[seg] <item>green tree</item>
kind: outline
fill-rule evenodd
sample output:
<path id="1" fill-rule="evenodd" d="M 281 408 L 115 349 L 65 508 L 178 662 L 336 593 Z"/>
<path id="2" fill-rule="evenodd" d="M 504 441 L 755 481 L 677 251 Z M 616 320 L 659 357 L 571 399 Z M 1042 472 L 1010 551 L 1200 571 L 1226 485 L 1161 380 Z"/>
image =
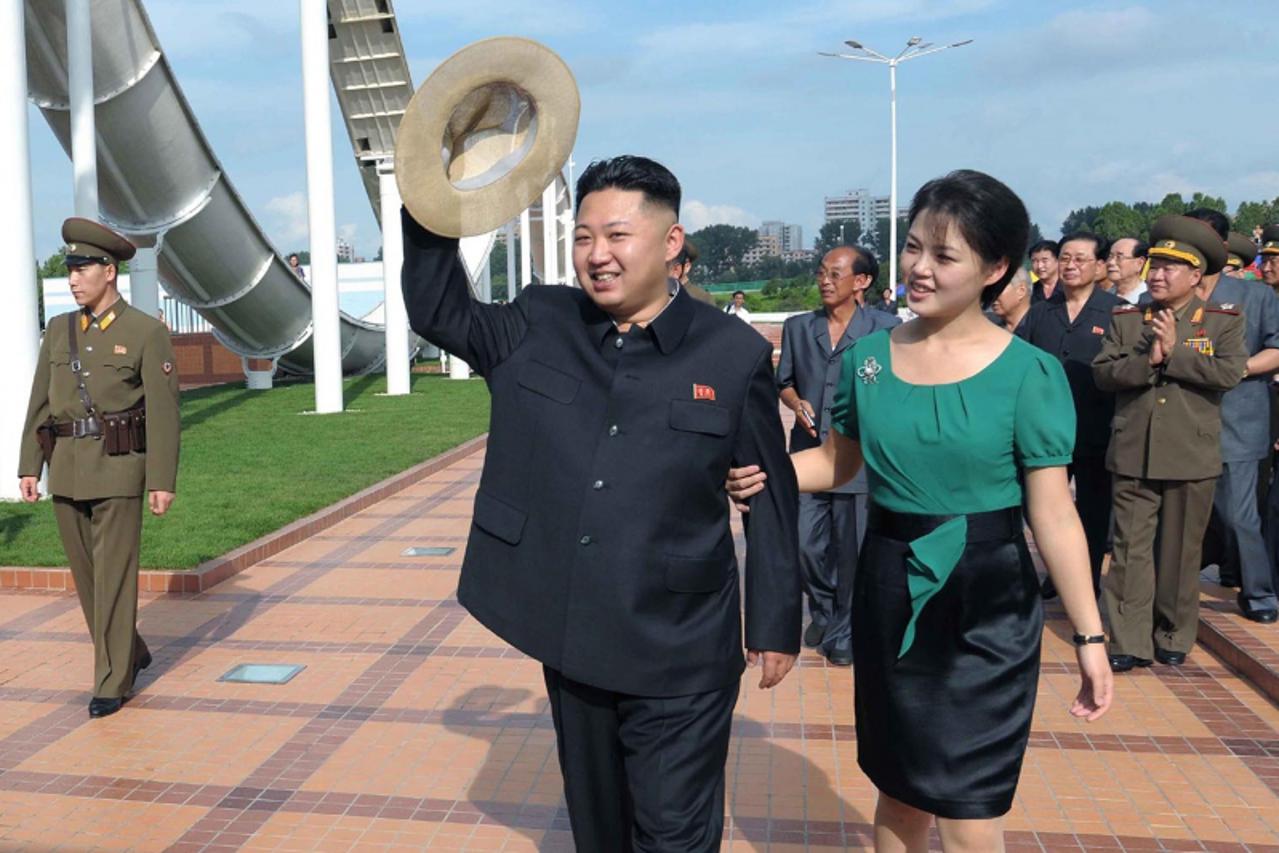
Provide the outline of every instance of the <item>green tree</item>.
<path id="1" fill-rule="evenodd" d="M 882 266 L 887 266 L 890 240 L 890 221 L 888 217 L 882 217 L 877 220 L 874 238 L 871 247 L 875 252 Z M 908 231 L 908 221 L 906 217 L 899 217 L 897 228 L 897 245 L 894 251 L 895 255 L 900 256 L 901 252 L 904 247 Z"/>
<path id="2" fill-rule="evenodd" d="M 1037 243 L 1044 239 L 1042 232 L 1038 224 L 1032 221 L 1030 227 L 1028 243 L 1028 247 Z"/>
<path id="3" fill-rule="evenodd" d="M 709 282 L 733 272 L 742 266 L 742 256 L 757 243 L 757 233 L 750 228 L 721 224 L 708 226 L 688 236 L 700 253 L 698 262 L 693 266 L 692 275 L 700 282 Z"/>
<path id="4" fill-rule="evenodd" d="M 825 222 L 818 234 L 815 245 L 816 255 L 820 258 L 833 249 L 841 245 L 857 245 L 861 239 L 861 227 L 858 221 L 853 219 L 845 219 Z"/>
<path id="5" fill-rule="evenodd" d="M 1112 201 L 1102 206 L 1095 217 L 1093 223 L 1093 232 L 1110 241 L 1128 237 L 1143 237 L 1148 227 L 1145 218 L 1130 205 L 1124 202 Z"/>
<path id="6" fill-rule="evenodd" d="M 68 271 L 65 261 L 65 250 L 59 249 L 38 267 L 37 274 L 41 280 L 51 278 L 59 278 L 68 276 Z"/>
<path id="7" fill-rule="evenodd" d="M 1233 229 L 1251 238 L 1255 227 L 1279 222 L 1279 196 L 1270 202 L 1256 202 L 1248 201 L 1240 203 L 1232 222 Z"/>
<path id="8" fill-rule="evenodd" d="M 1187 207 L 1190 209 L 1207 208 L 1228 214 L 1228 208 L 1224 198 L 1220 197 L 1210 196 L 1198 191 L 1196 191 Z"/>
<path id="9" fill-rule="evenodd" d="M 1063 221 L 1060 229 L 1062 236 L 1078 231 L 1096 231 L 1095 222 L 1101 209 L 1094 206 L 1087 206 L 1083 208 L 1072 210 Z"/>

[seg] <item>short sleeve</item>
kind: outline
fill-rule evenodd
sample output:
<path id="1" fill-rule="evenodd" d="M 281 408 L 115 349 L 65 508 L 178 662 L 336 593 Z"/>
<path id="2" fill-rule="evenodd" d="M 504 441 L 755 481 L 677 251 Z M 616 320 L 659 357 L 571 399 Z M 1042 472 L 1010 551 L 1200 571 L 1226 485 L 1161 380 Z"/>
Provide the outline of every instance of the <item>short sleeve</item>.
<path id="1" fill-rule="evenodd" d="M 846 349 L 842 357 L 840 376 L 831 411 L 831 426 L 851 440 L 860 441 L 854 384 L 855 372 L 855 354 L 858 349 L 856 345 Z"/>
<path id="2" fill-rule="evenodd" d="M 1033 363 L 1027 369 L 1018 392 L 1014 424 L 1014 446 L 1016 462 L 1021 468 L 1039 468 L 1066 465 L 1072 461 L 1076 431 L 1076 414 L 1068 383 L 1062 365 L 1050 356 L 1035 351 Z"/>

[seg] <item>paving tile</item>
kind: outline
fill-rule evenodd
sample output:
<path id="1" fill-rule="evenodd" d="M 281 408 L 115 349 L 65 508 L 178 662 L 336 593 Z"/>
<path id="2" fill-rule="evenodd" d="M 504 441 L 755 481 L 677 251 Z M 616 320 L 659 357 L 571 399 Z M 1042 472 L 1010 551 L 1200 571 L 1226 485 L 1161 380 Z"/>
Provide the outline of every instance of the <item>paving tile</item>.
<path id="1" fill-rule="evenodd" d="M 309 851 L 572 851 L 540 665 L 517 653 L 465 614 L 453 600 L 482 456 L 476 452 L 197 596 L 145 596 L 140 623 L 157 656 L 136 697 L 111 719 L 89 722 L 83 708 L 92 667 L 87 635 L 75 599 L 62 593 L 0 593 L 0 849 L 125 849 Z M 1061 605 L 1049 605 L 1034 725 L 1016 800 L 1005 822 L 1008 850 L 1279 850 L 1279 707 L 1210 653 L 1198 648 L 1180 671 L 1158 666 L 1117 678 L 1117 704 L 1103 721 L 1087 725 L 1066 713 L 1078 684 Z M 858 768 L 852 675 L 807 649 L 789 678 L 774 691 L 760 691 L 750 670 L 742 682 L 727 763 L 725 850 L 869 850 L 876 790 Z M 247 662 L 299 662 L 307 668 L 288 685 L 234 685 L 215 680 L 232 665 Z M 1224 607 L 1212 613 L 1253 645 L 1279 649 L 1279 632 L 1233 622 Z M 448 557 L 406 558 L 401 552 L 412 544 L 443 544 L 458 549 Z"/>

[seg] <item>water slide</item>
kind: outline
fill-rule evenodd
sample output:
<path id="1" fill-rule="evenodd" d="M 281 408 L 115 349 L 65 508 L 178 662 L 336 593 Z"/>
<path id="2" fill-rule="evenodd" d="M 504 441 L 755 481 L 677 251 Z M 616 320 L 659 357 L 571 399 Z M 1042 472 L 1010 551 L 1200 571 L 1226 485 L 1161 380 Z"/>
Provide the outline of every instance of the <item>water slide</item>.
<path id="1" fill-rule="evenodd" d="M 278 359 L 280 368 L 293 374 L 310 374 L 313 364 L 310 287 L 291 272 L 226 176 L 175 79 L 140 0 L 93 0 L 93 51 L 101 219 L 143 244 L 157 246 L 159 275 L 169 294 L 194 308 L 209 321 L 222 343 L 241 356 Z M 360 172 L 375 213 L 379 213 L 377 162 L 393 153 L 396 127 L 413 90 L 390 0 L 328 0 L 332 77 Z M 71 146 L 64 2 L 26 0 L 26 29 L 30 95 L 68 154 Z M 385 360 L 384 327 L 342 313 L 340 323 L 343 373 L 356 374 L 378 370 Z"/>

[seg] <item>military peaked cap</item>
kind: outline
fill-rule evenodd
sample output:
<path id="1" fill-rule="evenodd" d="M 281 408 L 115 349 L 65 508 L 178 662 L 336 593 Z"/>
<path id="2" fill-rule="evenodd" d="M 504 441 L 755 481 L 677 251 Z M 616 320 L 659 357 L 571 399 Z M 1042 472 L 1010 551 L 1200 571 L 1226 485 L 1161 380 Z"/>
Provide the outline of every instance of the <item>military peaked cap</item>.
<path id="1" fill-rule="evenodd" d="M 1189 217 L 1177 215 L 1164 215 L 1151 226 L 1149 257 L 1163 257 L 1189 264 L 1209 275 L 1220 272 L 1226 264 L 1227 256 L 1226 248 L 1219 235 L 1207 223 Z"/>
<path id="2" fill-rule="evenodd" d="M 1273 224 L 1265 227 L 1262 232 L 1260 254 L 1266 255 L 1273 254 L 1279 254 L 1279 224 Z"/>
<path id="3" fill-rule="evenodd" d="M 1231 231 L 1228 236 L 1227 245 L 1228 256 L 1227 265 L 1232 265 L 1241 269 L 1250 266 L 1256 258 L 1257 247 L 1252 240 L 1240 233 Z"/>
<path id="4" fill-rule="evenodd" d="M 127 239 L 99 222 L 79 217 L 71 217 L 64 221 L 61 232 L 65 245 L 64 250 L 68 268 L 93 263 L 103 263 L 116 264 L 134 257 L 137 248 Z"/>

